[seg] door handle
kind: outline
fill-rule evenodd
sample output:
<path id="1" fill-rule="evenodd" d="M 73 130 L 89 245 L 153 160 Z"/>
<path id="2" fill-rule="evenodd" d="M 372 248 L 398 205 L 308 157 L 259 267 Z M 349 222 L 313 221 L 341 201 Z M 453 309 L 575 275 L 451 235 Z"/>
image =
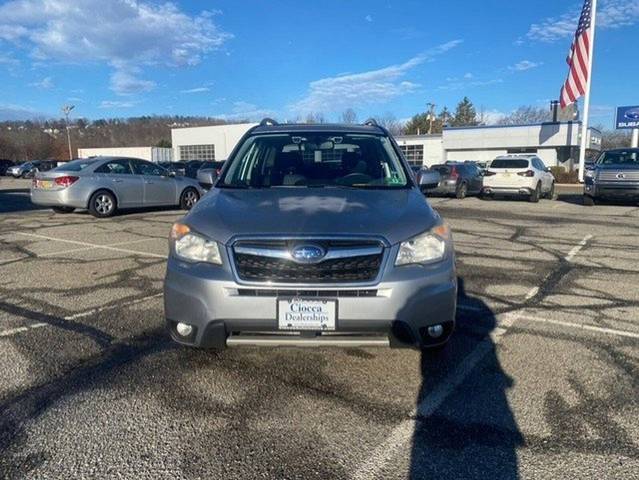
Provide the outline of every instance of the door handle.
<path id="1" fill-rule="evenodd" d="M 113 179 L 111 180 L 115 183 L 121 183 L 124 181 L 120 179 Z"/>
<path id="2" fill-rule="evenodd" d="M 150 181 L 146 180 L 148 181 L 145 181 L 145 184 L 152 184 L 155 182 Z"/>

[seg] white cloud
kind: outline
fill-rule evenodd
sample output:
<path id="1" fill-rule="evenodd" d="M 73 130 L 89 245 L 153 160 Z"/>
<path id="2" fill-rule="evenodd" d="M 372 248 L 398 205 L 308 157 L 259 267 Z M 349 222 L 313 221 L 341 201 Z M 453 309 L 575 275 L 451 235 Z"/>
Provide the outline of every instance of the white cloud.
<path id="1" fill-rule="evenodd" d="M 412 58 L 404 63 L 366 72 L 329 77 L 311 82 L 306 97 L 288 107 L 293 112 L 303 114 L 310 112 L 333 112 L 340 111 L 345 108 L 373 104 L 385 103 L 394 98 L 415 91 L 419 84 L 403 79 L 409 72 L 419 65 L 458 46 L 463 41 L 455 40 L 438 46 Z"/>
<path id="2" fill-rule="evenodd" d="M 189 94 L 200 93 L 209 92 L 211 88 L 207 87 L 197 87 L 195 88 L 181 90 L 180 93 L 185 94 Z"/>
<path id="3" fill-rule="evenodd" d="M 469 72 L 464 75 L 464 79 L 472 79 L 474 77 L 472 73 Z"/>
<path id="4" fill-rule="evenodd" d="M 104 109 L 111 109 L 130 108 L 134 107 L 138 102 L 129 101 L 109 100 L 104 100 L 100 103 L 99 108 Z"/>
<path id="5" fill-rule="evenodd" d="M 507 114 L 496 109 L 492 109 L 483 112 L 483 120 L 484 124 L 489 125 L 494 125 L 498 123 L 498 121 L 507 116 Z"/>
<path id="6" fill-rule="evenodd" d="M 373 17 L 369 14 L 365 16 L 365 20 L 370 23 L 371 22 L 373 22 Z"/>
<path id="7" fill-rule="evenodd" d="M 52 77 L 47 77 L 35 82 L 29 83 L 29 86 L 37 88 L 43 90 L 49 90 L 53 88 L 54 87 L 54 83 L 53 82 Z"/>
<path id="8" fill-rule="evenodd" d="M 531 25 L 526 36 L 529 40 L 533 40 L 545 42 L 552 42 L 560 39 L 574 36 L 579 18 L 581 6 L 575 5 L 570 11 L 558 16 L 546 18 L 537 23 Z M 612 29 L 639 24 L 639 0 L 601 0 L 599 4 L 597 15 L 597 28 Z"/>
<path id="9" fill-rule="evenodd" d="M 34 110 L 28 107 L 18 105 L 8 104 L 0 104 L 0 121 L 22 121 L 32 119 L 38 117 L 45 117 L 47 116 Z"/>
<path id="10" fill-rule="evenodd" d="M 277 112 L 273 111 L 273 110 L 261 108 L 254 104 L 243 101 L 234 102 L 230 113 L 214 115 L 217 118 L 232 120 L 259 120 L 265 117 L 273 117 L 277 116 Z"/>
<path id="11" fill-rule="evenodd" d="M 499 78 L 484 80 L 476 80 L 469 79 L 465 77 L 463 79 L 459 79 L 454 77 L 449 77 L 445 79 L 447 83 L 438 87 L 439 90 L 451 91 L 462 90 L 477 87 L 483 87 L 503 83 L 503 79 Z"/>
<path id="12" fill-rule="evenodd" d="M 118 95 L 129 95 L 153 90 L 156 86 L 155 82 L 138 78 L 136 75 L 140 69 L 132 68 L 127 70 L 123 69 L 116 70 L 111 76 L 110 83 L 110 89 Z"/>
<path id="13" fill-rule="evenodd" d="M 0 40 L 12 42 L 20 48 L 27 48 L 35 60 L 72 63 L 96 62 L 110 65 L 116 70 L 111 79 L 111 88 L 117 93 L 130 93 L 149 90 L 154 87 L 153 82 L 137 78 L 140 68 L 151 65 L 159 65 L 173 67 L 198 64 L 206 54 L 218 48 L 232 36 L 218 28 L 213 21 L 214 12 L 203 12 L 197 15 L 191 15 L 182 11 L 174 2 L 152 2 L 145 0 L 64 0 L 11 0 L 0 6 Z"/>
<path id="14" fill-rule="evenodd" d="M 527 60 L 523 60 L 508 68 L 511 70 L 516 71 L 524 71 L 536 68 L 544 64 L 541 62 L 535 62 Z"/>

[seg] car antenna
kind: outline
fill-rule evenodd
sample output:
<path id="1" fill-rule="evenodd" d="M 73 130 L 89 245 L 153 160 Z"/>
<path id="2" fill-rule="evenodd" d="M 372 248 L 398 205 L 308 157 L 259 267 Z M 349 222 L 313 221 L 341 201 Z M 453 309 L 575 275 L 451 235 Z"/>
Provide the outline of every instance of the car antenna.
<path id="1" fill-rule="evenodd" d="M 379 126 L 377 122 L 374 118 L 369 118 L 362 124 L 368 126 L 373 126 L 377 127 Z"/>

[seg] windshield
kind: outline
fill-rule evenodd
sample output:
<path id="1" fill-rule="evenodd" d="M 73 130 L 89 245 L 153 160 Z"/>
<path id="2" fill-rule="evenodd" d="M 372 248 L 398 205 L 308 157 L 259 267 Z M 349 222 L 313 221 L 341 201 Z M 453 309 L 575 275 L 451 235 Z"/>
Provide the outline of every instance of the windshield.
<path id="1" fill-rule="evenodd" d="M 617 165 L 626 165 L 639 166 L 639 149 L 629 149 L 627 150 L 620 150 L 603 152 L 597 161 L 597 164 L 608 165 L 612 164 Z"/>
<path id="2" fill-rule="evenodd" d="M 380 135 L 302 132 L 298 134 L 282 134 L 256 135 L 246 140 L 233 160 L 230 166 L 217 186 L 222 188 L 319 187 L 390 188 L 406 188 L 408 184 L 407 176 L 389 139 Z"/>
<path id="3" fill-rule="evenodd" d="M 94 159 L 81 159 L 77 160 L 71 161 L 63 165 L 56 168 L 55 169 L 56 172 L 78 172 L 97 161 Z"/>
<path id="4" fill-rule="evenodd" d="M 529 161 L 525 159 L 496 159 L 491 162 L 490 168 L 495 168 L 500 169 L 498 168 L 509 169 L 521 169 L 528 168 L 529 164 Z"/>

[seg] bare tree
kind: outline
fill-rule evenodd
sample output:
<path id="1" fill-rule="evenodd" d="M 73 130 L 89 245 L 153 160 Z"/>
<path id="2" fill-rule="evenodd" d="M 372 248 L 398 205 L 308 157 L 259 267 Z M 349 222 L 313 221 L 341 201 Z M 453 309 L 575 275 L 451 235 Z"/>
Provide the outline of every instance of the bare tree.
<path id="1" fill-rule="evenodd" d="M 305 123 L 310 124 L 321 124 L 326 123 L 325 117 L 324 117 L 323 113 L 319 112 L 309 112 L 306 117 Z"/>
<path id="2" fill-rule="evenodd" d="M 508 115 L 496 121 L 498 125 L 519 125 L 546 122 L 551 121 L 551 113 L 548 109 L 531 106 L 521 106 Z"/>
<path id="3" fill-rule="evenodd" d="M 374 117 L 378 124 L 382 126 L 388 130 L 392 135 L 401 135 L 403 131 L 403 124 L 399 121 L 396 118 L 392 113 L 388 112 L 382 116 L 378 116 Z"/>
<path id="4" fill-rule="evenodd" d="M 353 124 L 357 123 L 357 113 L 351 108 L 347 108 L 341 115 L 341 122 L 345 124 Z"/>

